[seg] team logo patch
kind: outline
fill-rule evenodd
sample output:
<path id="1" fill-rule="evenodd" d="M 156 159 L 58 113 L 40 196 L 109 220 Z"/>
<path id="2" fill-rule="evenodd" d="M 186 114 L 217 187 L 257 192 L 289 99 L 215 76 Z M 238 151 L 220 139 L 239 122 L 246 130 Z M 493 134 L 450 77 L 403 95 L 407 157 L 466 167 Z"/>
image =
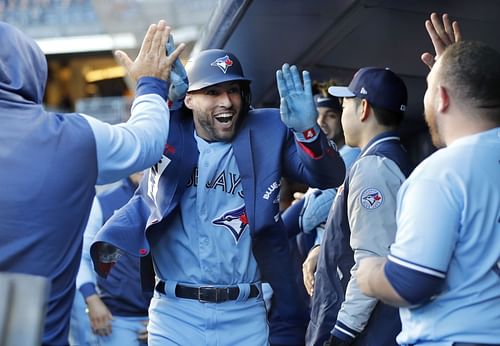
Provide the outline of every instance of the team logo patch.
<path id="1" fill-rule="evenodd" d="M 228 68 L 232 66 L 233 65 L 233 61 L 230 59 L 228 55 L 224 55 L 226 56 L 216 59 L 213 63 L 212 61 L 211 66 L 215 66 L 218 67 L 222 70 L 224 74 L 227 72 Z"/>
<path id="2" fill-rule="evenodd" d="M 382 204 L 384 199 L 382 194 L 378 189 L 374 188 L 367 188 L 362 192 L 360 197 L 361 205 L 365 208 L 371 210 L 379 208 Z"/>
<path id="3" fill-rule="evenodd" d="M 238 242 L 245 229 L 246 229 L 248 224 L 248 220 L 244 204 L 242 206 L 236 209 L 230 210 L 224 213 L 219 217 L 213 220 L 212 223 L 215 225 L 224 227 L 231 232 L 234 238 L 236 243 Z"/>

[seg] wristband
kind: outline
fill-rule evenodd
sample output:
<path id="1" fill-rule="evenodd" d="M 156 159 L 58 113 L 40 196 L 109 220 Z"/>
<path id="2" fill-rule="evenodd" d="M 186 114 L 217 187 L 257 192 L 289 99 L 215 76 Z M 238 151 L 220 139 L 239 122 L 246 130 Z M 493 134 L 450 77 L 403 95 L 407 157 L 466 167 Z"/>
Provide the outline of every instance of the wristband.
<path id="1" fill-rule="evenodd" d="M 294 131 L 295 138 L 298 140 L 296 141 L 308 143 L 315 141 L 318 137 L 321 130 L 317 124 L 314 125 L 314 126 L 301 132 L 298 132 Z"/>
<path id="2" fill-rule="evenodd" d="M 168 95 L 169 82 L 158 78 L 145 76 L 147 77 L 142 77 L 137 81 L 136 88 L 136 97 L 147 94 L 157 94 L 166 100 Z"/>

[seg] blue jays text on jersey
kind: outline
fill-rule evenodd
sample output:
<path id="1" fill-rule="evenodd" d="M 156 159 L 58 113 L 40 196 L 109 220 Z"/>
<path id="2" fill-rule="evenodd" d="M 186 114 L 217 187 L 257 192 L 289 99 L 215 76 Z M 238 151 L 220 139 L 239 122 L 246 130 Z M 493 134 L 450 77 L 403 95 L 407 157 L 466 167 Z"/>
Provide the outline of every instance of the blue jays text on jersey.
<path id="1" fill-rule="evenodd" d="M 241 184 L 241 176 L 235 173 L 227 172 L 224 170 L 217 174 L 214 178 L 206 182 L 205 185 L 207 189 L 221 189 L 221 191 L 226 192 L 233 195 L 236 193 L 239 197 L 243 198 L 244 196 Z M 195 167 L 192 174 L 190 179 L 187 184 L 187 187 L 198 187 L 198 167 Z"/>

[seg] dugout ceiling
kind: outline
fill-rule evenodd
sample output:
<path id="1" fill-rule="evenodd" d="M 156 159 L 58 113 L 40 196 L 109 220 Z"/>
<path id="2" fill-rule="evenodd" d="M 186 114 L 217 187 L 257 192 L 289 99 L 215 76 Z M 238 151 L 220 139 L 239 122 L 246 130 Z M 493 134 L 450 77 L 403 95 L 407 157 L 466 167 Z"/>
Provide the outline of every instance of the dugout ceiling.
<path id="1" fill-rule="evenodd" d="M 389 67 L 404 78 L 409 90 L 410 100 L 406 127 L 424 127 L 421 117 L 427 67 L 420 62 L 420 54 L 433 48 L 424 27 L 424 22 L 431 12 L 449 13 L 450 17 L 459 21 L 465 39 L 475 39 L 484 41 L 500 50 L 500 36 L 497 31 L 500 20 L 500 0 L 362 0 L 228 0 L 220 2 L 203 36 L 198 42 L 195 50 L 210 48 L 223 48 L 233 52 L 239 57 L 246 73 L 253 81 L 252 86 L 254 104 L 258 106 L 276 106 L 278 102 L 274 76 L 276 71 L 285 61 L 310 71 L 313 79 L 324 80 L 334 78 L 342 82 L 349 81 L 356 69 L 362 66 L 374 66 Z"/>

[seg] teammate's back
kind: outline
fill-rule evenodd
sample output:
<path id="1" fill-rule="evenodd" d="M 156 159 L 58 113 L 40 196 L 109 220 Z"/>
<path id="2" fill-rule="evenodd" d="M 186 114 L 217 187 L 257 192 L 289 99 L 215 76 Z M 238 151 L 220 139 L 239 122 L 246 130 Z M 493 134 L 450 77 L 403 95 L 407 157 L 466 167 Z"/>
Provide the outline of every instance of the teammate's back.
<path id="1" fill-rule="evenodd" d="M 43 342 L 47 344 L 67 345 L 70 311 L 75 289 L 75 279 L 79 264 L 83 232 L 95 193 L 95 184 L 112 182 L 154 164 L 161 156 L 168 133 L 169 114 L 165 101 L 170 66 L 182 49 L 167 57 L 160 48 L 165 45 L 169 32 L 162 20 L 158 25 L 151 26 L 145 39 L 147 51 L 133 63 L 123 52 L 119 56 L 132 78 L 138 80 L 137 96 L 132 107 L 132 115 L 127 124 L 112 126 L 82 114 L 59 114 L 46 112 L 42 105 L 47 75 L 47 63 L 44 55 L 34 41 L 10 25 L 0 22 L 0 115 L 2 125 L 0 129 L 0 266 L 0 271 L 24 273 L 46 277 L 52 280 Z M 155 59 L 146 63 L 143 56 Z"/>

